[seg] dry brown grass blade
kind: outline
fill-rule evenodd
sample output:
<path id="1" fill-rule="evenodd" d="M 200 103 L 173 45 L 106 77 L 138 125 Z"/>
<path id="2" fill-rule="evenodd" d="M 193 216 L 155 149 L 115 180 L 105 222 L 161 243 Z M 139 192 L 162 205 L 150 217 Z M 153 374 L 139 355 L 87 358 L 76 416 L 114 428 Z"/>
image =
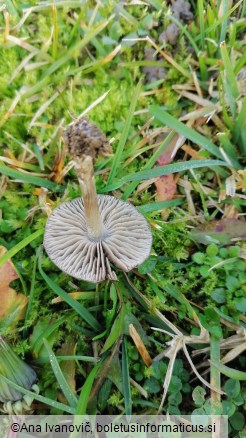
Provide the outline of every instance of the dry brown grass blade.
<path id="1" fill-rule="evenodd" d="M 224 392 L 207 382 L 199 373 L 196 368 L 192 361 L 187 349 L 187 348 L 184 342 L 183 345 L 183 349 L 187 359 L 193 371 L 199 380 L 206 386 L 211 390 L 217 393 L 222 395 L 225 394 Z"/>
<path id="2" fill-rule="evenodd" d="M 163 385 L 164 391 L 160 405 L 157 412 L 157 415 L 160 415 L 162 413 L 162 409 L 167 395 L 167 393 L 170 383 L 177 354 L 182 347 L 182 338 L 180 337 L 175 337 L 170 343 L 169 342 L 170 346 L 166 351 L 165 356 L 169 358 L 169 362 L 168 367 Z"/>
<path id="3" fill-rule="evenodd" d="M 133 290 L 138 294 L 145 303 L 148 308 L 151 309 L 152 313 L 156 315 L 160 320 L 164 322 L 164 324 L 168 326 L 171 330 L 173 332 L 177 335 L 178 335 L 182 336 L 182 332 L 172 323 L 155 307 L 153 307 L 153 305 L 148 298 L 139 291 L 130 280 L 126 274 L 124 274 L 127 281 L 130 285 Z"/>
<path id="4" fill-rule="evenodd" d="M 65 88 L 64 86 L 60 91 L 57 91 L 42 105 L 34 115 L 28 127 L 28 130 L 30 130 L 32 126 L 34 126 L 36 121 L 46 110 L 53 101 L 62 93 Z"/>
<path id="5" fill-rule="evenodd" d="M 152 360 L 149 353 L 146 348 L 142 340 L 137 331 L 133 325 L 134 324 L 130 324 L 129 327 L 129 333 L 135 345 L 145 364 L 148 368 L 152 363 Z"/>
<path id="6" fill-rule="evenodd" d="M 217 103 L 215 104 L 209 100 L 207 99 L 205 99 L 193 93 L 185 91 L 180 91 L 179 94 L 196 103 L 202 107 L 211 107 L 216 110 L 219 111 L 221 111 L 221 105 Z"/>
<path id="7" fill-rule="evenodd" d="M 246 342 L 245 339 L 242 343 L 232 349 L 220 360 L 221 364 L 225 364 L 233 360 L 246 350 Z"/>
<path id="8" fill-rule="evenodd" d="M 31 52 L 26 56 L 16 68 L 13 72 L 13 73 L 10 78 L 8 82 L 9 85 L 14 79 L 26 65 L 31 59 L 31 58 L 35 56 L 35 52 Z"/>
<path id="9" fill-rule="evenodd" d="M 130 382 L 132 386 L 136 388 L 142 396 L 146 399 L 148 398 L 148 394 L 146 390 L 139 384 L 134 380 L 131 378 L 130 377 Z"/>
<path id="10" fill-rule="evenodd" d="M 18 104 L 18 103 L 22 96 L 21 97 L 21 93 L 17 93 L 10 106 L 6 113 L 3 116 L 1 121 L 0 122 L 0 127 L 10 118 L 14 110 Z"/>

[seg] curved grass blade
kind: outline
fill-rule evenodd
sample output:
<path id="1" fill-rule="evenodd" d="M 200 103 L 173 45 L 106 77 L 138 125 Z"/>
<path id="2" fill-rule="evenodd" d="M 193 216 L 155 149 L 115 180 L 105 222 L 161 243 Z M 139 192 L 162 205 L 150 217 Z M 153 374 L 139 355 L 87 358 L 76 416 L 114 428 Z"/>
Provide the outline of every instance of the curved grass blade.
<path id="1" fill-rule="evenodd" d="M 60 388 L 67 400 L 70 406 L 74 408 L 77 406 L 77 402 L 78 402 L 77 398 L 73 392 L 72 391 L 63 374 L 60 367 L 55 355 L 49 345 L 49 344 L 46 339 L 43 339 L 43 342 L 47 351 L 49 357 L 50 363 L 58 383 L 59 383 Z"/>
<path id="2" fill-rule="evenodd" d="M 128 116 L 125 122 L 125 123 L 119 142 L 112 164 L 111 169 L 108 180 L 109 184 L 113 179 L 115 177 L 116 171 L 119 166 L 123 150 L 128 137 L 129 131 L 131 124 L 131 123 L 137 102 L 141 89 L 141 80 L 140 80 L 137 85 L 135 90 L 131 104 L 129 109 Z"/>
<path id="3" fill-rule="evenodd" d="M 246 372 L 241 371 L 231 368 L 227 366 L 209 361 L 215 368 L 217 368 L 220 373 L 223 374 L 228 377 L 235 380 L 239 380 L 246 381 Z"/>
<path id="4" fill-rule="evenodd" d="M 46 179 L 31 175 L 31 174 L 26 172 L 22 172 L 18 170 L 10 168 L 7 166 L 0 163 L 0 173 L 1 173 L 14 179 L 16 179 L 26 183 L 32 184 L 39 187 L 43 187 L 53 191 L 58 192 L 62 190 L 61 186 Z"/>
<path id="5" fill-rule="evenodd" d="M 174 136 L 175 132 L 171 131 L 159 146 L 155 152 L 153 154 L 145 165 L 144 164 L 143 170 L 152 168 L 152 167 L 157 161 L 160 156 L 165 150 Z M 122 196 L 122 200 L 126 200 L 131 194 L 135 189 L 137 187 L 137 183 L 136 182 L 132 182 L 127 188 L 123 194 Z"/>
<path id="6" fill-rule="evenodd" d="M 97 320 L 94 317 L 88 310 L 75 300 L 66 292 L 59 286 L 50 279 L 45 273 L 42 268 L 41 263 L 41 254 L 39 257 L 39 269 L 40 273 L 47 284 L 53 291 L 55 294 L 61 297 L 63 301 L 64 301 L 69 305 L 89 324 L 93 329 L 97 331 L 101 331 L 101 327 Z"/>
<path id="7" fill-rule="evenodd" d="M 133 181 L 140 181 L 153 178 L 164 175 L 181 172 L 192 169 L 205 167 L 209 168 L 215 166 L 224 166 L 228 167 L 228 163 L 224 161 L 214 160 L 189 160 L 191 161 L 178 162 L 167 165 L 155 167 L 154 169 L 145 170 L 137 172 L 133 174 L 130 174 L 125 177 L 121 179 L 121 185 L 126 182 Z"/>
<path id="8" fill-rule="evenodd" d="M 76 410 L 75 414 L 78 415 L 85 415 L 89 399 L 91 392 L 92 386 L 96 376 L 99 368 L 101 365 L 102 361 L 100 361 L 92 370 L 86 380 L 81 390 Z"/>
<path id="9" fill-rule="evenodd" d="M 89 356 L 71 355 L 67 356 L 56 356 L 56 358 L 58 362 L 67 361 L 74 361 L 74 360 L 92 363 L 94 363 L 98 360 L 95 359 L 95 357 Z M 49 363 L 49 358 L 47 357 L 40 357 L 39 359 L 35 360 L 35 364 L 40 364 Z"/>
<path id="10" fill-rule="evenodd" d="M 7 252 L 0 258 L 0 267 L 11 258 L 21 250 L 38 237 L 42 235 L 44 231 L 43 227 L 42 229 L 38 230 L 29 236 L 27 237 L 17 244 Z"/>
<path id="11" fill-rule="evenodd" d="M 34 392 L 28 390 L 16 384 L 10 380 L 3 376 L 0 376 L 0 381 L 1 379 L 4 381 L 9 385 L 13 387 L 23 394 L 28 395 L 34 399 L 40 402 L 50 406 L 57 409 L 68 413 L 74 415 L 75 413 L 74 408 L 72 408 L 62 403 L 58 402 L 55 401 L 43 396 L 39 395 Z"/>
<path id="12" fill-rule="evenodd" d="M 220 159 L 224 159 L 219 149 L 213 142 L 186 125 L 168 113 L 158 106 L 152 106 L 149 113 L 162 123 L 173 129 L 175 129 L 178 133 L 182 135 L 209 152 L 216 157 Z"/>
<path id="13" fill-rule="evenodd" d="M 138 210 L 143 213 L 148 213 L 160 210 L 166 208 L 168 208 L 180 205 L 184 202 L 182 199 L 174 199 L 172 200 L 157 202 L 140 206 L 137 207 Z"/>
<path id="14" fill-rule="evenodd" d="M 125 403 L 125 413 L 128 418 L 131 416 L 132 412 L 132 402 L 131 395 L 130 382 L 129 367 L 127 351 L 127 341 L 125 336 L 123 340 L 122 351 L 122 371 L 123 387 L 123 391 Z"/>
<path id="15" fill-rule="evenodd" d="M 26 312 L 25 316 L 25 320 L 24 327 L 26 327 L 27 327 L 27 323 L 30 316 L 31 316 L 32 306 L 34 302 L 35 292 L 35 284 L 36 278 L 37 266 L 38 256 L 36 251 L 36 255 L 34 261 L 32 273 L 30 290 L 28 303 Z M 24 336 L 27 336 L 27 329 L 25 328 L 24 331 Z"/>
<path id="16" fill-rule="evenodd" d="M 35 341 L 33 344 L 33 353 L 35 357 L 38 357 L 39 352 L 43 345 L 43 338 L 44 338 L 48 339 L 55 330 L 66 321 L 67 321 L 67 316 L 64 316 L 59 319 L 57 319 L 54 323 L 50 324 L 48 324 L 46 328 L 42 333 Z"/>

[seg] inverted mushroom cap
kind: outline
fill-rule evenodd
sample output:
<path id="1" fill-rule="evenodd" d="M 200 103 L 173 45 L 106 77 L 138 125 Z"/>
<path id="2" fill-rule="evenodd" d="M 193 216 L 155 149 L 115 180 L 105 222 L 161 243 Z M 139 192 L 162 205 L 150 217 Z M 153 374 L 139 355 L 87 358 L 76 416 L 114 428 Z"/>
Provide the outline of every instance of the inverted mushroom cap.
<path id="1" fill-rule="evenodd" d="M 63 271 L 75 278 L 96 283 L 100 282 L 107 278 L 113 280 L 117 279 L 115 272 L 113 272 L 110 266 L 110 260 L 116 266 L 124 271 L 128 272 L 143 262 L 149 255 L 152 242 L 152 237 L 149 225 L 145 218 L 140 214 L 134 206 L 128 203 L 111 196 L 103 195 L 98 195 L 97 197 L 100 215 L 104 226 L 104 230 L 103 235 L 99 238 L 94 238 L 88 233 L 85 215 L 83 199 L 77 198 L 69 202 L 64 203 L 54 210 L 47 222 L 44 239 L 44 246 L 48 255 L 55 264 Z"/>

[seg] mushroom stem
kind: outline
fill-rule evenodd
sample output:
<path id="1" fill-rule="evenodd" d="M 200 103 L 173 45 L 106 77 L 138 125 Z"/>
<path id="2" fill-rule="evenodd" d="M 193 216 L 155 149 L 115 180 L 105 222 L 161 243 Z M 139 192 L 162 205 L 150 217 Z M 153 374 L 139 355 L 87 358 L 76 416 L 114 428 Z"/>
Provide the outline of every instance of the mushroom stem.
<path id="1" fill-rule="evenodd" d="M 99 239 L 103 237 L 105 229 L 100 215 L 97 195 L 94 177 L 93 162 L 91 156 L 85 156 L 82 158 L 75 158 L 75 170 L 77 174 L 80 186 L 82 190 L 83 196 L 85 216 L 86 220 L 87 228 L 89 236 L 93 239 Z"/>

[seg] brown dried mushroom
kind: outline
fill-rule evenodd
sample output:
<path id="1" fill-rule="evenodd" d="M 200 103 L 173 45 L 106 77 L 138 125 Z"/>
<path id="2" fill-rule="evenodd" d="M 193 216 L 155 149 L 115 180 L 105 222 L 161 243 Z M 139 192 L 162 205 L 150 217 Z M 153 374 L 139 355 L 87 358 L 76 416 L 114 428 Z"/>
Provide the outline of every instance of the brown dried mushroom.
<path id="1" fill-rule="evenodd" d="M 92 123 L 85 117 L 82 117 L 77 120 L 66 127 L 64 131 L 63 136 L 69 151 L 70 156 L 75 157 L 80 157 L 83 155 L 90 155 L 93 159 L 100 155 L 104 156 L 111 152 L 110 144 L 107 139 L 101 131 L 96 125 Z"/>
<path id="2" fill-rule="evenodd" d="M 81 159 L 75 158 L 75 168 L 83 194 L 83 198 L 78 198 L 60 205 L 53 212 L 47 221 L 44 239 L 44 246 L 49 257 L 61 270 L 78 279 L 98 283 L 107 278 L 113 280 L 117 279 L 116 275 L 110 265 L 110 260 L 117 267 L 127 272 L 140 264 L 149 256 L 152 240 L 150 228 L 146 220 L 133 205 L 108 195 L 97 195 L 95 186 L 92 159 L 89 155 Z"/>

